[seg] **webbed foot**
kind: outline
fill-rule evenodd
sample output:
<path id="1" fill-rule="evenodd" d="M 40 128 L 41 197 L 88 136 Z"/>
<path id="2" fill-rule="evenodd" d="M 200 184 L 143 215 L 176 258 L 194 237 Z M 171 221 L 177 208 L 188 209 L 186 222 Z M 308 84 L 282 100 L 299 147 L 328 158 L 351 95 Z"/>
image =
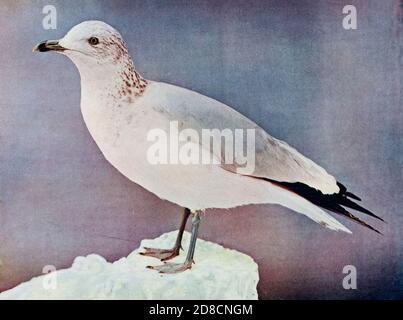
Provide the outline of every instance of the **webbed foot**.
<path id="1" fill-rule="evenodd" d="M 179 255 L 179 248 L 168 249 L 164 249 L 152 248 L 145 247 L 144 249 L 145 251 L 144 252 L 140 252 L 141 255 L 153 257 L 161 260 L 162 261 L 166 261 L 171 259 L 174 258 Z"/>
<path id="2" fill-rule="evenodd" d="M 185 262 L 183 263 L 166 263 L 162 265 L 156 266 L 147 266 L 147 268 L 152 269 L 164 274 L 173 274 L 178 273 L 191 269 L 192 265 L 192 262 Z"/>

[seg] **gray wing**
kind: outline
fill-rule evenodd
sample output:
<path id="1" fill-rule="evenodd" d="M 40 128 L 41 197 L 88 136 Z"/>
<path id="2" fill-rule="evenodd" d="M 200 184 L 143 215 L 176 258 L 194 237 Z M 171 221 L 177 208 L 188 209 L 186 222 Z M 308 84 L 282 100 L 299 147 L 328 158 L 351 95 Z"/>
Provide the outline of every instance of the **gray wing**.
<path id="1" fill-rule="evenodd" d="M 298 182 L 303 183 L 320 191 L 325 194 L 332 194 L 340 191 L 335 178 L 329 174 L 321 167 L 284 142 L 273 137 L 255 123 L 230 107 L 215 100 L 187 89 L 163 83 L 154 82 L 147 90 L 150 95 L 158 95 L 158 102 L 153 102 L 153 107 L 171 121 L 178 121 L 180 129 L 191 128 L 201 132 L 202 129 L 228 129 L 232 130 L 239 129 L 255 129 L 255 158 L 254 171 L 250 176 L 291 183 Z M 237 164 L 223 165 L 226 170 L 239 173 L 240 166 Z M 222 158 L 223 152 L 215 155 Z"/>

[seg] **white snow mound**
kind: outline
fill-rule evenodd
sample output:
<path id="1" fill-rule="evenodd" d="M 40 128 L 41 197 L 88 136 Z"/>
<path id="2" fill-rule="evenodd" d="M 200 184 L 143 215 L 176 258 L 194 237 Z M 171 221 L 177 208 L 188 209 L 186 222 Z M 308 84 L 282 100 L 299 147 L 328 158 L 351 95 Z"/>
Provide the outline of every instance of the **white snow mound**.
<path id="1" fill-rule="evenodd" d="M 104 258 L 96 254 L 91 254 L 85 257 L 77 257 L 71 268 L 55 271 L 32 279 L 0 294 L 0 299 L 135 299 L 250 299 L 258 299 L 256 287 L 259 279 L 257 265 L 252 258 L 247 255 L 234 250 L 227 249 L 217 244 L 199 239 L 196 246 L 195 263 L 191 270 L 176 274 L 161 274 L 154 270 L 146 269 L 146 265 L 158 265 L 162 263 L 157 259 L 140 255 L 143 247 L 171 248 L 175 240 L 178 231 L 172 231 L 152 240 L 148 239 L 143 240 L 140 247 L 134 251 L 127 257 L 112 263 L 107 262 Z M 190 234 L 186 231 L 182 239 L 186 250 L 190 239 Z M 182 250 L 180 256 L 170 261 L 174 262 L 183 262 L 187 254 Z"/>

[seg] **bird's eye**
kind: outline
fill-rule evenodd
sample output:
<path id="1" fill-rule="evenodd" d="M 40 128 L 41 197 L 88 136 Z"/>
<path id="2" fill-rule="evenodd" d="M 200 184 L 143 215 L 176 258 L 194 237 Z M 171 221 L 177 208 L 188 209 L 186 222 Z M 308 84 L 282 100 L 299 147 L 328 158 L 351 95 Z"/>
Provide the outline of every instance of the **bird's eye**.
<path id="1" fill-rule="evenodd" d="M 89 38 L 88 42 L 92 45 L 97 45 L 99 43 L 99 39 L 95 37 L 90 37 L 92 38 Z"/>

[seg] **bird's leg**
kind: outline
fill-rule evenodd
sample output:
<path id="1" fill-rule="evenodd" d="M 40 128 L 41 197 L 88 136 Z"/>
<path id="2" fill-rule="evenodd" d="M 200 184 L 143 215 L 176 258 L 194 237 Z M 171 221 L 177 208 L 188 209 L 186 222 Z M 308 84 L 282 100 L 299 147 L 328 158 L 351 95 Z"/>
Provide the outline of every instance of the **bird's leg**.
<path id="1" fill-rule="evenodd" d="M 145 251 L 140 253 L 142 255 L 154 257 L 160 259 L 162 260 L 160 261 L 165 261 L 173 258 L 179 255 L 179 252 L 182 247 L 181 246 L 182 239 L 183 235 L 186 225 L 187 220 L 191 213 L 189 209 L 185 208 L 180 227 L 176 240 L 174 247 L 171 249 L 161 249 L 144 247 Z"/>
<path id="2" fill-rule="evenodd" d="M 191 238 L 187 255 L 186 259 L 184 263 L 169 263 L 169 262 L 159 266 L 148 266 L 147 268 L 153 269 L 158 271 L 161 273 L 171 274 L 174 273 L 182 272 L 192 267 L 194 255 L 199 227 L 200 223 L 200 211 L 196 211 L 193 215 L 192 222 L 192 231 Z"/>

